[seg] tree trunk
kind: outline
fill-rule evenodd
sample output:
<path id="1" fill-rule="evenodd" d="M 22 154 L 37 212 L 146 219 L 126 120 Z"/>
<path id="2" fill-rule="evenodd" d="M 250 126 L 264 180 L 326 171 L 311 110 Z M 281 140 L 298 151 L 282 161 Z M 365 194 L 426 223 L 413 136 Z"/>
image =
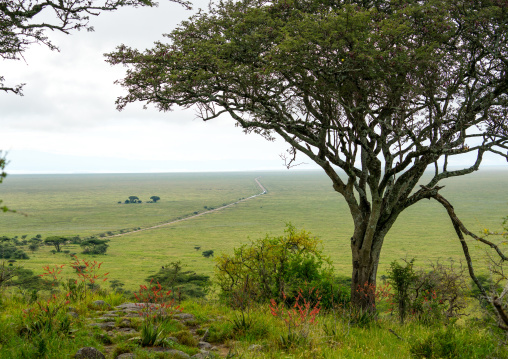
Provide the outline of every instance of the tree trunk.
<path id="1" fill-rule="evenodd" d="M 376 308 L 376 300 L 375 296 L 376 288 L 376 278 L 379 260 L 384 234 L 376 233 L 374 239 L 370 248 L 361 248 L 360 245 L 363 241 L 359 241 L 352 239 L 351 247 L 352 251 L 352 265 L 351 298 L 351 303 L 356 306 L 364 310 L 375 312 Z"/>

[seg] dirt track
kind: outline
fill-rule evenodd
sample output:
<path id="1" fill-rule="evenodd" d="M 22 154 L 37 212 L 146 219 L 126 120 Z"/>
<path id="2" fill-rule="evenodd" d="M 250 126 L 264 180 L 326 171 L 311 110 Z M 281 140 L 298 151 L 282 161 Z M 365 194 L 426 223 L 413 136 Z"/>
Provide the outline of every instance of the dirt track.
<path id="1" fill-rule="evenodd" d="M 217 208 L 203 212 L 184 218 L 167 222 L 157 225 L 140 229 L 104 237 L 102 238 L 109 238 L 122 236 L 134 233 L 148 230 L 158 228 L 180 222 L 189 220 L 206 214 L 216 212 L 225 208 L 233 206 L 237 204 L 257 197 L 263 195 L 267 193 L 267 191 L 264 187 L 260 182 L 258 177 L 254 179 L 257 184 L 260 188 L 262 192 L 258 194 L 248 197 Z"/>

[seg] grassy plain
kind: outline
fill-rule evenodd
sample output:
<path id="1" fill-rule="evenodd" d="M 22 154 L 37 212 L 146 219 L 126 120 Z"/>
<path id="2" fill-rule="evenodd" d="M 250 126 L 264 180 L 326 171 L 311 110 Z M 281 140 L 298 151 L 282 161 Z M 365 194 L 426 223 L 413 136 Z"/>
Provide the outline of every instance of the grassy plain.
<path id="1" fill-rule="evenodd" d="M 87 236 L 121 229 L 153 226 L 198 211 L 205 211 L 204 206 L 215 207 L 261 192 L 253 179 L 259 176 L 268 193 L 217 212 L 158 228 L 111 238 L 107 255 L 96 257 L 110 273 L 110 278 L 124 282 L 127 289 L 134 289 L 150 274 L 156 273 L 161 266 L 179 259 L 192 270 L 212 274 L 214 260 L 205 258 L 200 253 L 211 248 L 217 254 L 231 252 L 235 247 L 269 233 L 273 235 L 281 235 L 286 222 L 291 222 L 299 229 L 303 228 L 322 239 L 325 253 L 329 255 L 339 273 L 349 276 L 351 265 L 349 242 L 352 231 L 352 221 L 347 207 L 340 195 L 333 191 L 329 179 L 320 171 L 282 171 L 274 172 L 164 174 L 26 175 L 9 176 L 0 187 L 0 196 L 8 206 L 28 215 L 8 213 L 0 215 L 0 235 L 15 236 L 41 234 L 43 238 L 52 235 L 76 235 Z M 436 202 L 424 200 L 402 214 L 386 238 L 381 259 L 379 273 L 385 273 L 391 261 L 405 257 L 417 257 L 417 264 L 423 265 L 430 260 L 461 259 L 461 249 L 445 211 Z M 446 186 L 441 192 L 455 207 L 456 212 L 470 230 L 478 232 L 485 228 L 498 229 L 502 218 L 508 214 L 508 170 L 483 170 L 474 174 L 443 182 Z M 68 255 L 50 253 L 51 247 L 43 247 L 22 264 L 38 273 L 43 265 L 68 263 Z M 159 203 L 117 204 L 133 194 L 146 202 L 152 194 L 162 197 Z M 77 246 L 67 245 L 65 249 L 80 253 Z M 482 253 L 476 249 L 475 254 L 479 259 Z M 195 245 L 202 246 L 199 251 L 194 250 Z"/>

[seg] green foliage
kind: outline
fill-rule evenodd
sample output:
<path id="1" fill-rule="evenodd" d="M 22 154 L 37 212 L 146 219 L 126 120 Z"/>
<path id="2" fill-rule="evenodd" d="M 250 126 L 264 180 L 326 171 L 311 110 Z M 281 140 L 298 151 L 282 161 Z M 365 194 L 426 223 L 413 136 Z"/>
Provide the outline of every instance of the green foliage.
<path id="1" fill-rule="evenodd" d="M 29 256 L 25 253 L 23 249 L 19 248 L 14 245 L 10 243 L 2 242 L 4 243 L 0 243 L 0 259 L 29 259 Z"/>
<path id="2" fill-rule="evenodd" d="M 67 238 L 58 236 L 50 236 L 52 237 L 47 237 L 44 241 L 45 244 L 54 246 L 56 251 L 59 252 L 61 252 L 61 246 L 67 242 L 68 240 Z"/>
<path id="3" fill-rule="evenodd" d="M 106 239 L 90 238 L 91 239 L 84 240 L 79 244 L 83 249 L 83 254 L 105 254 L 109 245 L 106 243 L 110 241 Z"/>
<path id="4" fill-rule="evenodd" d="M 126 204 L 133 203 L 141 203 L 141 200 L 136 196 L 129 196 L 125 201 Z"/>
<path id="5" fill-rule="evenodd" d="M 436 329 L 424 338 L 418 338 L 411 341 L 409 348 L 412 357 L 432 359 L 437 358 L 485 358 L 493 356 L 496 357 L 496 354 L 492 354 L 496 345 L 494 341 L 490 340 L 485 336 L 482 341 L 482 335 L 476 337 L 472 334 L 472 330 L 477 330 L 480 328 L 460 328 L 450 325 L 444 328 Z"/>
<path id="6" fill-rule="evenodd" d="M 129 70 L 120 84 L 126 87 L 126 95 L 117 100 L 119 110 L 136 101 L 154 105 L 162 111 L 192 104 L 200 107 L 203 120 L 212 120 L 224 113 L 229 114 L 247 132 L 257 133 L 270 140 L 277 133 L 291 146 L 288 167 L 292 165 L 297 153 L 302 153 L 324 169 L 336 191 L 346 198 L 355 226 L 351 247 L 358 272 L 353 275 L 353 289 L 366 281 L 374 283 L 384 238 L 403 211 L 427 198 L 435 198 L 439 183 L 446 179 L 476 172 L 486 151 L 507 158 L 508 133 L 505 114 L 508 108 L 505 87 L 508 77 L 506 54 L 498 49 L 508 48 L 508 38 L 499 35 L 508 32 L 505 1 L 451 2 L 447 0 L 410 1 L 295 1 L 277 0 L 268 2 L 225 0 L 194 16 L 167 35 L 167 42 L 157 42 L 152 49 L 141 51 L 122 45 L 107 56 L 110 63 L 128 66 Z M 470 159 L 463 169 L 451 170 L 447 167 L 450 158 L 464 155 Z M 418 187 L 427 168 L 435 164 L 435 174 L 425 187 Z M 363 305 L 362 300 L 353 292 L 352 300 Z M 482 136 L 486 140 L 478 146 L 475 139 Z"/>
<path id="7" fill-rule="evenodd" d="M 46 290 L 50 288 L 50 286 L 47 282 L 43 281 L 39 275 L 35 275 L 32 270 L 17 266 L 7 267 L 5 266 L 5 262 L 0 263 L 0 287 L 5 286 L 16 287 L 23 290 L 37 291 L 46 289 Z"/>
<path id="8" fill-rule="evenodd" d="M 193 337 L 192 333 L 188 330 L 181 330 L 172 334 L 178 339 L 178 343 L 188 346 L 193 347 L 197 347 L 198 345 L 198 341 Z"/>
<path id="9" fill-rule="evenodd" d="M 285 235 L 277 237 L 266 237 L 235 249 L 233 255 L 222 254 L 216 261 L 216 277 L 223 297 L 229 300 L 234 299 L 237 292 L 244 293 L 255 301 L 265 302 L 275 297 L 282 302 L 284 293 L 288 298 L 295 297 L 299 289 L 305 289 L 316 288 L 316 296 L 327 297 L 323 301 L 330 306 L 332 301 L 334 281 L 329 260 L 322 253 L 320 247 L 321 242 L 304 231 L 298 232 L 292 225 L 288 224 L 285 231 Z"/>
<path id="10" fill-rule="evenodd" d="M 159 340 L 162 333 L 158 326 L 153 323 L 153 322 L 149 320 L 145 320 L 142 325 L 141 332 L 141 339 L 140 344 L 143 346 L 152 346 Z"/>
<path id="11" fill-rule="evenodd" d="M 406 317 L 406 315 L 410 307 L 410 287 L 417 277 L 413 269 L 414 258 L 408 262 L 407 260 L 405 266 L 400 265 L 395 261 L 390 264 L 390 270 L 388 273 L 388 281 L 396 291 L 395 295 L 395 299 L 397 303 L 400 322 L 403 323 Z"/>
<path id="12" fill-rule="evenodd" d="M 65 297 L 54 295 L 47 301 L 39 300 L 33 306 L 23 311 L 24 312 L 22 326 L 20 333 L 29 337 L 36 336 L 40 336 L 44 333 L 49 333 L 54 332 L 58 333 L 69 334 L 71 322 L 69 316 L 66 314 L 65 307 L 68 303 Z"/>
<path id="13" fill-rule="evenodd" d="M 214 250 L 207 250 L 202 252 L 203 257 L 208 258 L 214 256 Z"/>
<path id="14" fill-rule="evenodd" d="M 184 270 L 184 266 L 179 260 L 162 267 L 159 272 L 148 277 L 145 281 L 160 283 L 165 288 L 171 289 L 173 298 L 177 297 L 179 301 L 189 298 L 201 298 L 205 296 L 211 283 L 210 276 L 198 274 L 193 271 Z"/>
<path id="15" fill-rule="evenodd" d="M 40 247 L 41 246 L 37 243 L 33 241 L 28 245 L 29 250 L 33 252 L 37 251 Z"/>

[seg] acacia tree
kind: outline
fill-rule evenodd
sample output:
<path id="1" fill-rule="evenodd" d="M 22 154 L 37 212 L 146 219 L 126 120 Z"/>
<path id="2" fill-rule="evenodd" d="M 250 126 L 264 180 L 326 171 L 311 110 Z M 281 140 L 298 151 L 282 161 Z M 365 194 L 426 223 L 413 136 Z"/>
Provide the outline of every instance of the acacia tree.
<path id="1" fill-rule="evenodd" d="M 67 238 L 58 236 L 49 236 L 51 237 L 47 237 L 44 241 L 45 244 L 54 246 L 57 252 L 61 252 L 61 246 L 65 244 L 68 240 Z"/>
<path id="2" fill-rule="evenodd" d="M 118 82 L 129 91 L 116 101 L 120 110 L 131 102 L 140 101 L 153 104 L 162 111 L 170 111 L 175 105 L 186 108 L 197 105 L 199 115 L 205 122 L 227 113 L 248 133 L 253 132 L 272 140 L 276 133 L 290 145 L 287 165 L 292 164 L 298 151 L 303 153 L 321 167 L 332 181 L 333 188 L 346 199 L 355 226 L 351 239 L 352 261 L 352 302 L 366 307 L 375 299 L 362 297 L 356 290 L 359 286 L 374 284 L 381 250 L 385 236 L 403 211 L 425 198 L 436 198 L 442 180 L 471 173 L 478 170 L 485 153 L 490 152 L 507 158 L 508 132 L 506 116 L 508 107 L 507 48 L 508 0 L 447 1 L 443 0 L 410 1 L 310 0 L 246 0 L 235 2 L 230 0 L 193 16 L 168 35 L 168 43 L 157 42 L 154 47 L 143 52 L 122 45 L 106 57 L 111 64 L 122 64 L 129 67 L 126 77 Z M 449 167 L 457 156 L 470 161 L 469 165 L 456 170 Z M 428 167 L 434 168 L 434 175 L 423 187 L 417 186 Z"/>
<path id="3" fill-rule="evenodd" d="M 57 46 L 53 44 L 47 35 L 46 30 L 58 31 L 68 34 L 72 31 L 84 29 L 93 32 L 93 27 L 89 25 L 90 16 L 97 16 L 103 11 L 113 11 L 125 6 L 153 6 L 158 4 L 151 0 L 19 0 L 0 0 L 0 56 L 5 60 L 19 60 L 23 58 L 23 54 L 30 45 L 35 44 L 45 45 L 52 50 L 58 50 Z M 0 90 L 22 95 L 22 88 L 24 84 L 9 86 L 5 85 L 4 76 L 0 76 Z M 184 0 L 170 0 L 189 7 L 188 2 Z"/>

